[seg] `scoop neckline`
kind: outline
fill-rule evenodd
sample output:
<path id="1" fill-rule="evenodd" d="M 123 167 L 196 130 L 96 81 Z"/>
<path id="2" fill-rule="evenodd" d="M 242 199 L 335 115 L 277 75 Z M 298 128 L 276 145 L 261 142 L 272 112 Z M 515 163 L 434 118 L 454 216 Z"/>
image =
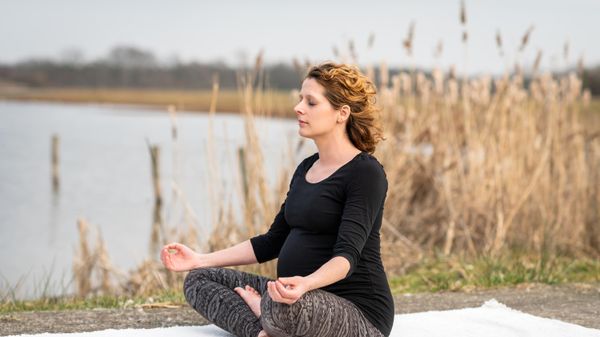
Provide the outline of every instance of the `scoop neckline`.
<path id="1" fill-rule="evenodd" d="M 308 184 L 311 185 L 318 185 L 328 180 L 332 177 L 338 172 L 342 169 L 350 164 L 356 160 L 357 158 L 365 153 L 366 152 L 362 151 L 358 153 L 357 153 L 353 158 L 341 166 L 328 176 L 325 178 L 319 181 L 314 183 L 310 182 L 306 179 L 306 175 L 308 171 L 314 164 L 319 158 L 319 153 L 315 153 L 316 158 L 304 172 L 302 175 L 303 180 Z"/>

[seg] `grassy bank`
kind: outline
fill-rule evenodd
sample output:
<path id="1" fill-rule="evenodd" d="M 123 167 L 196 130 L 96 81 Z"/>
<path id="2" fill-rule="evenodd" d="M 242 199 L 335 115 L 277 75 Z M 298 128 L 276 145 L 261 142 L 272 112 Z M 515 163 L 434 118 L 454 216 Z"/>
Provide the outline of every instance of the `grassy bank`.
<path id="1" fill-rule="evenodd" d="M 72 88 L 48 88 L 40 89 L 0 90 L 0 99 L 30 101 L 41 101 L 75 103 L 125 104 L 140 105 L 166 110 L 166 107 L 171 105 L 180 111 L 209 111 L 210 107 L 212 94 L 210 90 L 170 90 L 158 89 L 154 90 L 146 89 L 94 89 Z M 255 113 L 279 117 L 292 116 L 293 101 L 289 92 L 285 91 L 265 91 L 260 101 L 255 106 Z M 242 94 L 234 90 L 221 90 L 218 94 L 218 101 L 216 107 L 216 112 L 240 112 L 244 103 Z"/>
<path id="2" fill-rule="evenodd" d="M 472 259 L 466 259 L 458 257 L 426 259 L 419 264 L 411 268 L 403 275 L 393 277 L 389 280 L 393 293 L 408 293 L 450 291 L 467 291 L 478 289 L 515 286 L 520 284 L 537 283 L 554 285 L 558 284 L 579 282 L 586 283 L 595 283 L 600 282 L 600 261 L 591 259 L 575 259 L 564 257 L 546 258 L 538 259 L 526 256 L 514 255 L 510 256 L 506 255 L 499 258 L 483 257 Z"/>
<path id="3" fill-rule="evenodd" d="M 142 307 L 148 308 L 155 307 L 179 307 L 185 303 L 185 299 L 181 291 L 171 290 L 166 290 L 159 292 L 143 296 L 118 296 L 114 295 L 98 296 L 93 296 L 88 298 L 70 297 L 71 296 L 43 298 L 30 301 L 14 300 L 5 300 L 0 305 L 0 314 L 15 312 L 30 311 L 67 310 L 84 310 L 100 308 L 119 308 Z"/>
<path id="4" fill-rule="evenodd" d="M 393 294 L 449 291 L 468 291 L 535 283 L 547 284 L 582 283 L 600 283 L 600 261 L 588 259 L 554 258 L 547 260 L 523 256 L 512 255 L 498 258 L 483 257 L 472 259 L 466 259 L 458 257 L 439 257 L 423 261 L 406 271 L 403 275 L 389 277 Z M 161 307 L 176 307 L 186 304 L 182 292 L 178 289 L 172 289 L 155 292 L 141 296 L 94 296 L 86 298 L 71 297 L 46 298 L 30 301 L 4 300 L 0 305 L 0 314 L 5 313 L 25 311 L 60 310 L 82 310 L 98 308 L 117 308 L 140 307 L 144 308 Z"/>

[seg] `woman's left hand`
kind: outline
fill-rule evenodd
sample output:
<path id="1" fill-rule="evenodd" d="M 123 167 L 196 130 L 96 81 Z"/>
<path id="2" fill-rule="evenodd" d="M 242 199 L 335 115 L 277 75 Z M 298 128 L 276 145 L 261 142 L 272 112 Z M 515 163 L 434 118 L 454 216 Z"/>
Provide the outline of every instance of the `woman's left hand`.
<path id="1" fill-rule="evenodd" d="M 267 284 L 267 289 L 269 294 L 273 301 L 288 304 L 292 304 L 301 298 L 303 294 L 310 290 L 309 288 L 308 281 L 305 277 L 297 276 L 291 277 L 279 278 L 275 281 L 269 281 Z"/>

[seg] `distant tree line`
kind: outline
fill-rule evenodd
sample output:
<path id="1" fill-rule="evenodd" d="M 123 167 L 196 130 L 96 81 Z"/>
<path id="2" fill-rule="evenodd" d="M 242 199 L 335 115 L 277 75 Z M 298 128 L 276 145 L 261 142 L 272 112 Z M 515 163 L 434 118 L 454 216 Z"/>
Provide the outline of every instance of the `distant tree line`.
<path id="1" fill-rule="evenodd" d="M 102 62 L 98 62 L 82 65 L 76 65 L 60 63 L 49 61 L 29 61 L 10 66 L 0 65 L 0 81 L 5 81 L 36 88 L 47 87 L 121 88 L 147 88 L 186 89 L 211 89 L 213 74 L 218 74 L 220 87 L 226 89 L 236 89 L 238 70 L 221 64 L 206 64 L 198 63 L 180 64 L 167 67 L 140 67 L 130 68 Z M 300 83 L 300 77 L 293 67 L 280 64 L 265 67 L 264 71 L 268 83 L 271 87 L 281 89 L 297 88 Z"/>
<path id="2" fill-rule="evenodd" d="M 211 89 L 214 75 L 218 74 L 220 87 L 224 89 L 236 89 L 238 84 L 238 74 L 245 69 L 230 67 L 223 63 L 209 63 L 191 62 L 187 63 L 175 62 L 168 64 L 161 64 L 152 53 L 133 47 L 115 47 L 106 57 L 91 62 L 83 63 L 77 53 L 71 51 L 67 58 L 59 61 L 46 59 L 37 59 L 24 61 L 9 65 L 0 65 L 0 81 L 8 82 L 35 88 L 52 87 L 114 88 Z M 302 80 L 299 73 L 293 66 L 282 64 L 266 65 L 262 70 L 269 87 L 280 89 L 286 89 L 297 88 Z"/>
<path id="3" fill-rule="evenodd" d="M 105 57 L 89 62 L 83 62 L 80 53 L 76 51 L 70 51 L 59 61 L 47 59 L 28 60 L 8 65 L 0 65 L 0 82 L 7 82 L 34 88 L 55 87 L 105 88 L 176 89 L 211 89 L 214 74 L 218 74 L 220 88 L 225 89 L 235 89 L 239 85 L 238 76 L 244 69 L 229 66 L 222 62 L 205 63 L 195 62 L 184 63 L 178 62 L 162 63 L 150 52 L 132 46 L 120 46 L 112 49 Z M 263 74 L 269 87 L 275 89 L 297 89 L 301 83 L 302 73 L 297 65 L 280 63 L 263 66 Z M 589 88 L 594 95 L 600 95 L 600 66 L 583 70 L 583 82 L 585 88 Z M 401 69 L 390 69 L 390 75 L 398 73 Z"/>

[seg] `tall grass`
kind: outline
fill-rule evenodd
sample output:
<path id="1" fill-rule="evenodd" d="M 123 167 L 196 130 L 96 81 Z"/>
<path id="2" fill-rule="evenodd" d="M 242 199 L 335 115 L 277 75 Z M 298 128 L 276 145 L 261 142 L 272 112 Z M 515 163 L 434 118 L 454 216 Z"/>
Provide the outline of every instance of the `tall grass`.
<path id="1" fill-rule="evenodd" d="M 385 167 L 391 187 L 389 191 L 385 216 L 389 224 L 426 252 L 437 248 L 447 254 L 466 251 L 472 254 L 496 254 L 507 248 L 521 247 L 537 253 L 560 252 L 598 256 L 600 244 L 599 210 L 600 200 L 600 143 L 593 126 L 583 126 L 581 119 L 581 81 L 573 73 L 558 79 L 547 74 L 536 77 L 528 88 L 523 86 L 523 76 L 517 73 L 493 80 L 488 77 L 460 81 L 445 77 L 438 69 L 431 80 L 420 74 L 413 76 L 402 73 L 393 79 L 390 87 L 380 87 L 383 110 L 388 139 L 378 149 L 378 156 Z"/>

